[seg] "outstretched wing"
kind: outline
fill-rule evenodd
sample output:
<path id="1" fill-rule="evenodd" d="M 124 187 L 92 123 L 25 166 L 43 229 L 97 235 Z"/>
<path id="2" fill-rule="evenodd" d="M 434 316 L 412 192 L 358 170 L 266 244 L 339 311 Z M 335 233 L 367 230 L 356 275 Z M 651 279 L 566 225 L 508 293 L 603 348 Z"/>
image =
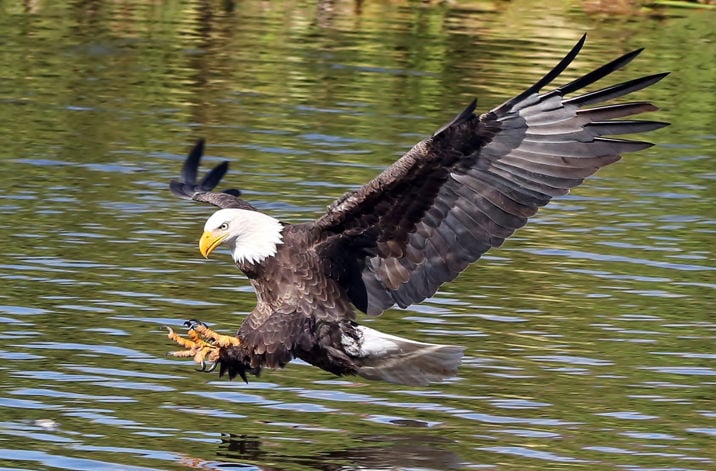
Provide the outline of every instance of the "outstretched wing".
<path id="1" fill-rule="evenodd" d="M 180 180 L 170 180 L 170 191 L 177 197 L 211 204 L 220 208 L 237 208 L 251 210 L 256 209 L 240 197 L 240 190 L 230 189 L 217 192 L 212 191 L 228 170 L 228 161 L 224 161 L 209 171 L 199 183 L 197 183 L 198 170 L 204 147 L 205 139 L 199 139 L 188 155 L 184 163 Z"/>
<path id="2" fill-rule="evenodd" d="M 357 307 L 368 314 L 377 315 L 394 304 L 404 307 L 433 295 L 440 285 L 450 280 L 489 249 L 500 245 L 552 198 L 566 193 L 600 168 L 619 160 L 620 154 L 647 148 L 651 143 L 601 137 L 654 130 L 666 125 L 660 122 L 618 119 L 657 108 L 647 102 L 637 102 L 582 108 L 617 98 L 655 83 L 668 74 L 651 75 L 572 97 L 566 96 L 588 86 L 630 62 L 641 50 L 631 52 L 568 84 L 543 94 L 538 93 L 563 72 L 584 45 L 584 36 L 565 58 L 552 70 L 526 91 L 479 117 L 474 114 L 475 101 L 450 123 L 418 144 L 371 182 L 335 202 L 315 224 L 324 239 L 322 249 L 335 260 L 332 276 L 338 278 Z"/>

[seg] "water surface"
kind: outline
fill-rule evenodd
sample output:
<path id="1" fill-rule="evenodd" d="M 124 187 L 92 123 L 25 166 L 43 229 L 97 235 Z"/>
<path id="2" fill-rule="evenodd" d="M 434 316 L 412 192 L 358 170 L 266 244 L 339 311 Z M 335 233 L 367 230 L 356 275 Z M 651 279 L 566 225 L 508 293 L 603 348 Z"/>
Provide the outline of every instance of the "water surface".
<path id="1" fill-rule="evenodd" d="M 589 2 L 502 2 L 324 4 L 321 9 L 308 2 L 99 2 L 26 2 L 25 6 L 0 5 L 0 71 L 2 260 L 0 264 L 0 315 L 6 330 L 0 344 L 0 464 L 5 469 L 623 469 L 712 469 L 716 464 L 716 344 L 714 239 L 716 156 L 713 10 L 677 8 L 605 12 Z M 648 136 L 657 146 L 626 158 L 542 212 L 525 228 L 423 304 L 362 321 L 384 331 L 424 341 L 465 345 L 467 356 L 458 378 L 428 387 L 414 388 L 333 376 L 298 362 L 245 384 L 195 372 L 192 363 L 167 358 L 163 325 L 179 327 L 186 318 L 202 318 L 224 332 L 232 332 L 254 305 L 253 292 L 225 253 L 204 262 L 195 245 L 210 208 L 173 198 L 166 189 L 194 139 L 208 139 L 207 163 L 232 160 L 227 184 L 239 187 L 256 206 L 288 221 L 311 220 L 344 191 L 358 187 L 456 114 L 476 95 L 483 111 L 520 91 L 557 62 L 585 30 L 589 35 L 587 47 L 564 81 L 634 48 L 647 47 L 642 56 L 614 79 L 672 70 L 671 77 L 634 97 L 656 101 L 663 109 L 652 117 L 673 125 Z"/>

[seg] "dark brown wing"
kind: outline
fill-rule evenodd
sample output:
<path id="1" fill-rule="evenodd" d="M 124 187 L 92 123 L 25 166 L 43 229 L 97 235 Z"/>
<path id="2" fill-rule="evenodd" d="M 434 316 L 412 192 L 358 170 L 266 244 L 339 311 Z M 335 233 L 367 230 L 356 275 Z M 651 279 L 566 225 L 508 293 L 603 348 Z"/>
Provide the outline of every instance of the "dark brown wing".
<path id="1" fill-rule="evenodd" d="M 622 153 L 648 148 L 650 143 L 601 137 L 658 129 L 667 123 L 617 119 L 657 108 L 646 102 L 618 104 L 585 109 L 581 108 L 617 98 L 655 83 L 668 74 L 651 75 L 570 98 L 565 96 L 584 88 L 630 62 L 641 50 L 629 53 L 568 84 L 541 95 L 540 89 L 550 83 L 573 61 L 584 43 L 584 36 L 557 66 L 529 89 L 489 112 L 478 117 L 474 114 L 475 102 L 448 124 L 428 139 L 422 141 L 380 175 L 357 191 L 347 194 L 331 206 L 315 225 L 324 238 L 322 249 L 335 260 L 333 271 L 347 290 L 354 304 L 368 314 L 377 315 L 394 304 L 404 307 L 433 295 L 442 283 L 450 280 L 489 249 L 500 245 L 554 196 L 563 195 L 601 167 L 617 161 Z"/>
<path id="2" fill-rule="evenodd" d="M 252 210 L 256 209 L 240 197 L 240 190 L 230 189 L 219 192 L 212 191 L 228 170 L 228 162 L 224 161 L 209 171 L 199 183 L 197 183 L 198 170 L 204 147 L 205 139 L 199 139 L 188 155 L 183 165 L 181 179 L 170 181 L 170 191 L 177 197 L 211 204 L 220 208 L 235 208 Z"/>

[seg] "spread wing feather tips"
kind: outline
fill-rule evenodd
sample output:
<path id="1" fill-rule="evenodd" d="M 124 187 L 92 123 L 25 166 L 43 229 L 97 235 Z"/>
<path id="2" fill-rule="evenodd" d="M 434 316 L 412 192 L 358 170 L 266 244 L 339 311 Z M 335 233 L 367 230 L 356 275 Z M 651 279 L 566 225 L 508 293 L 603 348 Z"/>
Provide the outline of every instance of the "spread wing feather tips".
<path id="1" fill-rule="evenodd" d="M 205 143 L 204 139 L 199 139 L 190 152 L 183 165 L 180 180 L 171 180 L 169 185 L 172 193 L 178 197 L 211 204 L 220 208 L 235 208 L 255 210 L 249 203 L 240 198 L 241 192 L 235 189 L 229 189 L 218 192 L 212 191 L 219 183 L 228 170 L 228 161 L 224 161 L 213 168 L 197 183 L 198 170 L 203 152 Z"/>
<path id="2" fill-rule="evenodd" d="M 324 247 L 327 253 L 338 253 L 347 273 L 360 272 L 360 276 L 346 276 L 342 280 L 355 305 L 368 314 L 377 315 L 395 304 L 404 307 L 433 295 L 440 285 L 450 280 L 489 249 L 500 245 L 553 197 L 563 195 L 602 167 L 617 161 L 622 153 L 636 151 L 652 145 L 646 142 L 606 137 L 655 130 L 668 124 L 662 122 L 618 119 L 657 109 L 648 102 L 636 102 L 604 105 L 594 108 L 582 108 L 617 98 L 654 84 L 668 74 L 658 74 L 635 79 L 569 98 L 564 95 L 581 90 L 629 63 L 641 50 L 628 53 L 563 86 L 540 95 L 540 90 L 557 78 L 576 57 L 584 43 L 584 36 L 556 67 L 524 92 L 479 117 L 474 114 L 475 102 L 439 131 L 416 145 L 400 159 L 369 183 L 337 200 L 314 224 L 324 237 Z"/>

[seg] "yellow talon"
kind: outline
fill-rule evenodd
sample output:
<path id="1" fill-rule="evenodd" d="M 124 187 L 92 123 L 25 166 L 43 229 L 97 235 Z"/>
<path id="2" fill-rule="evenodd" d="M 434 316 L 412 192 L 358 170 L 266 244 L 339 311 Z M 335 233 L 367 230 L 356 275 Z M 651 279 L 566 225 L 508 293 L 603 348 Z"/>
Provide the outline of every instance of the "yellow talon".
<path id="1" fill-rule="evenodd" d="M 174 331 L 171 327 L 165 326 L 168 331 L 167 337 L 174 342 L 178 344 L 186 349 L 191 349 L 197 346 L 194 341 L 185 339 L 174 332 Z"/>
<path id="2" fill-rule="evenodd" d="M 202 324 L 196 324 L 190 331 L 194 330 L 202 337 L 211 341 L 215 345 L 219 347 L 224 347 L 237 346 L 241 344 L 238 337 L 226 335 L 219 334 Z"/>
<path id="3" fill-rule="evenodd" d="M 228 347 L 237 346 L 241 343 L 237 337 L 219 334 L 200 323 L 191 326 L 187 333 L 187 338 L 181 336 L 175 333 L 171 327 L 165 326 L 168 331 L 167 337 L 172 341 L 185 349 L 183 350 L 170 352 L 169 355 L 180 358 L 185 358 L 192 357 L 195 362 L 201 365 L 201 369 L 207 371 L 212 371 L 220 357 L 220 349 Z M 214 364 L 207 369 L 206 363 L 208 362 Z"/>

